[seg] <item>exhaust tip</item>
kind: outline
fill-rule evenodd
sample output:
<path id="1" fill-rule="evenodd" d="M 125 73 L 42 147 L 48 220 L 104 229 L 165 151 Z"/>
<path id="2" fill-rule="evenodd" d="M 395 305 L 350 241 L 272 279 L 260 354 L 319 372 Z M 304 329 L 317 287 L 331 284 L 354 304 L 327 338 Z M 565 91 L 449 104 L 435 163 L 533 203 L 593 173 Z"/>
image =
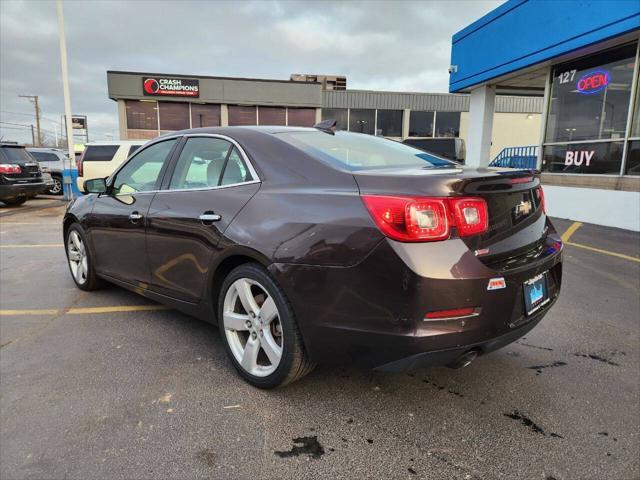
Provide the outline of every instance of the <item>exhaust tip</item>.
<path id="1" fill-rule="evenodd" d="M 475 350 L 471 350 L 463 354 L 451 363 L 447 365 L 449 368 L 456 369 L 464 368 L 470 364 L 475 360 L 479 353 Z"/>

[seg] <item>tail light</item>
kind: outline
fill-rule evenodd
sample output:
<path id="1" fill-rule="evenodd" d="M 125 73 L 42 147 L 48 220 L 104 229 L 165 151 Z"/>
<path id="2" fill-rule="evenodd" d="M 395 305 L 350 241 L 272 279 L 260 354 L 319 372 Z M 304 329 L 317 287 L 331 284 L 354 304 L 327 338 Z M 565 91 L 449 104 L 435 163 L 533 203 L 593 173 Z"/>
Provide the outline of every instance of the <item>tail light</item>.
<path id="1" fill-rule="evenodd" d="M 543 213 L 547 214 L 546 209 L 546 207 L 544 193 L 542 186 L 539 186 L 537 190 L 537 194 L 539 203 L 542 207 Z"/>
<path id="2" fill-rule="evenodd" d="M 0 174 L 20 174 L 22 171 L 20 166 L 16 164 L 0 164 Z"/>
<path id="3" fill-rule="evenodd" d="M 488 228 L 488 208 L 484 199 L 476 197 L 447 198 L 439 197 L 418 197 L 363 195 L 362 198 L 373 219 L 383 234 L 392 239 L 404 242 L 416 242 L 437 241 L 449 238 L 451 227 L 457 227 L 459 236 L 463 237 L 480 234 L 486 232 Z"/>

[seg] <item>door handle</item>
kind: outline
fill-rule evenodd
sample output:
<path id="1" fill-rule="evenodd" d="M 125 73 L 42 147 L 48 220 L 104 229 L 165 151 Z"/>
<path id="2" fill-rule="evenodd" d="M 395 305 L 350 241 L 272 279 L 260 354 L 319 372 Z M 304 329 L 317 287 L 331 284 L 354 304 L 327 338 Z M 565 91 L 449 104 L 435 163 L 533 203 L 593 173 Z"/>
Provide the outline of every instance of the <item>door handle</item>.
<path id="1" fill-rule="evenodd" d="M 199 219 L 202 223 L 206 225 L 210 225 L 214 222 L 219 221 L 221 220 L 221 216 L 218 214 L 216 214 L 212 211 L 207 211 L 200 215 Z"/>
<path id="2" fill-rule="evenodd" d="M 141 219 L 143 218 L 143 215 L 136 211 L 134 212 L 132 212 L 129 216 L 129 220 L 133 223 L 135 224 L 136 223 Z"/>

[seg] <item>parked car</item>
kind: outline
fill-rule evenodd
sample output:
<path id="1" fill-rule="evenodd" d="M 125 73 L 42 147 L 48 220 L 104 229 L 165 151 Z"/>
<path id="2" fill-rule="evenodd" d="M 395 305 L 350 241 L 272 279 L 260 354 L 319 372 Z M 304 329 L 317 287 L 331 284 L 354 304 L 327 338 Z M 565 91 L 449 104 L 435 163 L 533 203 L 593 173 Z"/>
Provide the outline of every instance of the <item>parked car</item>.
<path id="1" fill-rule="evenodd" d="M 226 351 L 239 374 L 256 387 L 269 388 L 286 384 L 307 374 L 316 363 L 349 363 L 391 372 L 423 365 L 464 366 L 478 356 L 507 345 L 533 329 L 559 297 L 562 241 L 546 214 L 540 178 L 528 171 L 505 169 L 471 169 L 388 139 L 348 132 L 290 127 L 228 127 L 187 130 L 158 138 L 143 147 L 109 177 L 86 181 L 87 195 L 75 200 L 65 214 L 63 231 L 70 271 L 78 288 L 93 291 L 104 279 L 218 325 Z"/>
<path id="2" fill-rule="evenodd" d="M 27 151 L 36 158 L 41 167 L 47 167 L 52 177 L 53 183 L 47 191 L 47 193 L 54 195 L 63 195 L 63 170 L 70 167 L 69 155 L 62 150 L 54 148 L 27 148 Z"/>
<path id="3" fill-rule="evenodd" d="M 108 177 L 114 171 L 134 152 L 142 145 L 146 144 L 146 140 L 122 140 L 118 141 L 92 142 L 87 144 L 77 164 L 78 172 L 78 178 L 77 183 L 78 187 L 82 192 L 84 181 L 87 179 L 103 177 L 104 178 Z"/>
<path id="4" fill-rule="evenodd" d="M 463 139 L 455 137 L 412 137 L 404 140 L 402 143 L 413 146 L 420 149 L 446 158 L 464 164 L 465 162 L 466 152 L 465 143 Z"/>
<path id="5" fill-rule="evenodd" d="M 43 180 L 41 169 L 36 159 L 26 150 L 24 146 L 10 143 L 0 143 L 0 201 L 10 206 L 23 204 L 26 200 L 34 197 L 39 193 L 43 192 L 48 188 L 46 184 Z"/>

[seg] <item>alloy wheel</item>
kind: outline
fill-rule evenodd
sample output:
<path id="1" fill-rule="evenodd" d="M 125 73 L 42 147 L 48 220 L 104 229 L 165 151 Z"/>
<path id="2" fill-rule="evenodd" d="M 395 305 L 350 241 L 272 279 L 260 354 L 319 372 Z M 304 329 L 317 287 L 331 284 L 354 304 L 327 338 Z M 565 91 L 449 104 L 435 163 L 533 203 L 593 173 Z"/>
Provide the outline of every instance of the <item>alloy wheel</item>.
<path id="1" fill-rule="evenodd" d="M 53 177 L 53 180 L 54 184 L 49 189 L 49 193 L 55 195 L 59 195 L 62 191 L 62 184 L 61 180 L 56 177 Z"/>
<path id="2" fill-rule="evenodd" d="M 223 310 L 223 322 L 225 334 L 231 351 L 235 359 L 246 372 L 254 376 L 265 377 L 272 374 L 277 368 L 282 358 L 283 350 L 283 336 L 278 309 L 273 299 L 262 285 L 256 281 L 248 278 L 240 278 L 230 285 L 225 295 Z"/>
<path id="3" fill-rule="evenodd" d="M 88 262 L 86 250 L 84 243 L 77 231 L 72 230 L 68 236 L 67 245 L 67 249 L 69 265 L 73 276 L 76 282 L 81 285 L 87 281 L 88 269 Z"/>

